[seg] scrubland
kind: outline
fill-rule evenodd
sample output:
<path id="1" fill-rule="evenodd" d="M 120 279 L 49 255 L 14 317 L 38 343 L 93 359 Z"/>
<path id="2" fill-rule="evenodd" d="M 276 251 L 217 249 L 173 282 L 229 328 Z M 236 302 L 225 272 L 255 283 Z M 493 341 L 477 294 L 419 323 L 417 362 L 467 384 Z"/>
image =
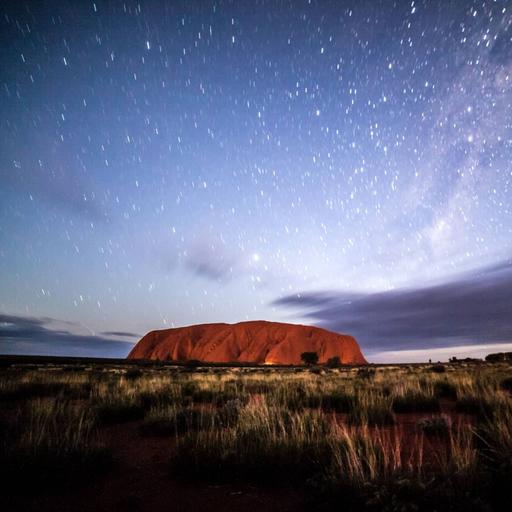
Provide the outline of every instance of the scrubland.
<path id="1" fill-rule="evenodd" d="M 175 485 L 249 486 L 253 489 L 298 489 L 300 506 L 310 510 L 503 510 L 512 482 L 512 367 L 508 364 L 457 364 L 439 366 L 432 365 L 323 368 L 189 368 L 168 366 L 102 365 L 6 365 L 0 372 L 0 444 L 1 456 L 0 479 L 4 485 L 3 501 L 7 507 L 26 507 L 42 500 L 50 511 L 59 508 L 52 499 L 64 486 L 82 497 L 89 487 L 102 488 L 121 463 L 118 442 L 115 450 L 111 441 L 121 436 L 132 459 L 148 444 L 166 456 L 162 475 Z M 140 497 L 131 501 L 126 510 L 151 510 Z M 282 509 L 274 503 L 271 510 L 286 510 L 287 493 L 282 493 Z"/>

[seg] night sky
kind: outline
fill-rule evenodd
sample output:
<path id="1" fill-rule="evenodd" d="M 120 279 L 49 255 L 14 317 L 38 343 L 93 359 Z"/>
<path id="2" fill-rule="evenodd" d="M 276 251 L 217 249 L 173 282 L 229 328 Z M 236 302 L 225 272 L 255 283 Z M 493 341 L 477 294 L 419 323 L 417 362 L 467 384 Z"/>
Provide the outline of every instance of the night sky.
<path id="1" fill-rule="evenodd" d="M 483 354 L 512 347 L 512 1 L 257 1 L 188 1 L 132 2 L 3 2 L 0 8 L 0 353 L 124 355 L 147 330 L 200 323 L 261 319 L 314 324 L 355 335 L 370 361 L 409 360 Z"/>

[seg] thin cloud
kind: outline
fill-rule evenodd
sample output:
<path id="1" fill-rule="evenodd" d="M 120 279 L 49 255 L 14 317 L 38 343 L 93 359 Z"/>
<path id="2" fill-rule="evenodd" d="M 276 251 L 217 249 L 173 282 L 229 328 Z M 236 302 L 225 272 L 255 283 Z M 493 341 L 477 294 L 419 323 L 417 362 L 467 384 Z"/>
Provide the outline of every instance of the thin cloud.
<path id="1" fill-rule="evenodd" d="M 305 293 L 285 296 L 275 301 L 273 305 L 298 309 L 301 316 L 310 318 L 315 323 L 333 331 L 350 333 L 356 337 L 364 349 L 397 350 L 494 343 L 512 340 L 512 262 L 507 261 L 491 267 L 487 267 L 442 284 L 419 288 L 393 290 L 380 293 L 357 294 L 329 292 Z"/>
<path id="2" fill-rule="evenodd" d="M 0 314 L 0 354 L 18 354 L 83 356 L 102 357 L 125 357 L 133 346 L 132 342 L 106 337 L 105 332 L 100 335 L 90 335 L 76 334 L 64 329 L 57 329 L 50 326 L 57 321 L 47 317 L 25 317 L 16 315 Z M 132 335 L 132 333 L 116 333 L 120 336 Z M 116 334 L 112 332 L 109 336 Z"/>
<path id="3" fill-rule="evenodd" d="M 46 137 L 37 135 L 30 141 L 33 147 L 39 149 L 43 157 L 36 158 L 29 153 L 18 154 L 11 152 L 8 147 L 4 148 L 4 155 L 0 160 L 0 180 L 4 187 L 8 187 L 18 194 L 39 200 L 59 209 L 94 222 L 103 222 L 108 220 L 108 215 L 104 205 L 100 200 L 98 188 L 88 174 L 83 171 L 81 162 L 70 151 L 64 143 L 59 144 L 51 141 Z"/>
<path id="4" fill-rule="evenodd" d="M 136 333 L 121 331 L 105 331 L 100 333 L 101 335 L 106 336 L 127 337 L 141 338 L 141 335 Z"/>
<path id="5" fill-rule="evenodd" d="M 187 252 L 185 262 L 186 268 L 195 275 L 202 278 L 215 281 L 229 281 L 233 276 L 233 271 L 237 264 L 236 258 L 227 253 L 225 246 L 221 242 L 201 241 L 190 248 Z"/>

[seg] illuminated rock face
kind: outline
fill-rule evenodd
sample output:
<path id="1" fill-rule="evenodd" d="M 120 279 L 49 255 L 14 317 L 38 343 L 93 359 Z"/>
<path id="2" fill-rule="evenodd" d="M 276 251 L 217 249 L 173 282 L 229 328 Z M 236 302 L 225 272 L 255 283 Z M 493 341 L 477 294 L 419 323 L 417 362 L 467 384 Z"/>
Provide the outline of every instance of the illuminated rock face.
<path id="1" fill-rule="evenodd" d="M 339 357 L 342 364 L 367 364 L 355 339 L 351 336 L 334 333 L 317 327 L 262 321 L 251 321 L 234 324 L 202 324 L 179 328 L 149 332 L 137 343 L 128 356 L 129 359 L 171 360 L 176 361 L 196 360 L 206 362 L 240 362 L 262 364 L 286 364 L 295 365 L 302 364 L 301 357 L 302 352 L 317 352 L 320 365 L 333 357 Z"/>

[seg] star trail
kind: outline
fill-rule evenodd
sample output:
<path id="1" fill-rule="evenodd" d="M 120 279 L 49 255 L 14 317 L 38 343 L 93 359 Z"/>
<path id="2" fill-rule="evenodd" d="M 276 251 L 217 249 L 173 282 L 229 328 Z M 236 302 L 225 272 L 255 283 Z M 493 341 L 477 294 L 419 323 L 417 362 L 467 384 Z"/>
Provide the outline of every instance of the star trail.
<path id="1" fill-rule="evenodd" d="M 508 1 L 215 1 L 154 1 L 142 2 L 4 2 L 0 8 L 0 352 L 11 353 L 125 355 L 137 337 L 152 329 L 210 322 L 233 322 L 255 319 L 312 323 L 355 335 L 370 359 L 383 361 L 392 349 L 396 361 L 410 356 L 406 351 L 450 348 L 450 356 L 475 345 L 486 354 L 486 343 L 512 343 L 512 270 L 512 4 Z M 487 303 L 479 313 L 479 300 Z"/>

